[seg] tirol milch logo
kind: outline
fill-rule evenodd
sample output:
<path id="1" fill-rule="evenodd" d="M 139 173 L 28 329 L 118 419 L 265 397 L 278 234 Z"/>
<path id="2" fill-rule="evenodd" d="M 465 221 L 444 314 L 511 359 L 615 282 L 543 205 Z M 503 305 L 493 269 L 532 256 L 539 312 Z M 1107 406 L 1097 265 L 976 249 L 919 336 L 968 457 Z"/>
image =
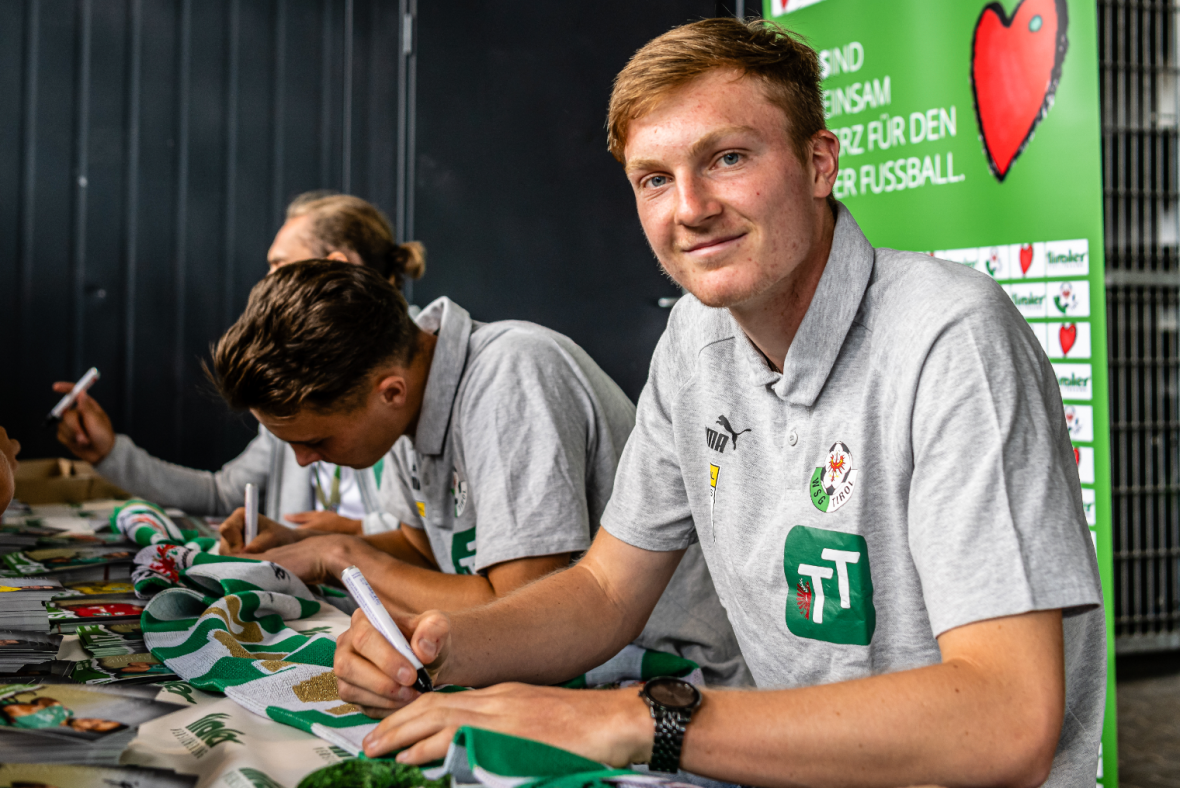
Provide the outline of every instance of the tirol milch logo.
<path id="1" fill-rule="evenodd" d="M 789 532 L 784 545 L 784 572 L 788 586 L 785 615 L 788 631 L 799 637 L 839 644 L 870 645 L 875 629 L 876 620 L 870 564 L 866 540 L 860 535 L 797 525 Z"/>
<path id="2" fill-rule="evenodd" d="M 823 512 L 832 512 L 844 505 L 852 494 L 858 473 L 857 469 L 853 467 L 853 460 L 851 452 L 847 445 L 841 442 L 836 442 L 832 446 L 824 463 L 815 469 L 809 484 L 809 491 L 811 499 L 816 508 Z"/>
<path id="3" fill-rule="evenodd" d="M 229 715 L 222 713 L 211 713 L 190 724 L 186 728 L 200 739 L 205 745 L 211 749 L 221 743 L 226 742 L 242 743 L 240 736 L 244 735 L 241 731 L 227 727 L 221 720 L 228 719 Z"/>
<path id="4" fill-rule="evenodd" d="M 733 428 L 726 416 L 720 415 L 715 423 L 723 428 L 727 435 L 711 428 L 706 428 L 707 445 L 713 450 L 723 453 L 727 445 L 731 442 L 736 452 L 738 436 L 752 431 L 750 427 L 739 432 Z"/>

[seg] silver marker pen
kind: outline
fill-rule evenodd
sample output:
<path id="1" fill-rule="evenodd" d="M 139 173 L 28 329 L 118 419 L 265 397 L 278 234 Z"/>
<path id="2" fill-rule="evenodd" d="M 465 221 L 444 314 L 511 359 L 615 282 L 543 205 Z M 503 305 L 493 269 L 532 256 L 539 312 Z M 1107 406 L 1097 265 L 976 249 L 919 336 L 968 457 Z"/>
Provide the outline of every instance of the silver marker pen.
<path id="1" fill-rule="evenodd" d="M 100 374 L 96 367 L 91 367 L 73 387 L 54 407 L 45 419 L 45 424 L 47 425 L 59 420 L 68 409 L 73 406 L 79 396 L 90 388 L 93 383 L 100 378 Z"/>
<path id="2" fill-rule="evenodd" d="M 412 688 L 420 692 L 433 692 L 433 685 L 430 677 L 423 665 L 413 652 L 408 642 L 359 569 L 355 566 L 350 566 L 341 573 L 341 581 L 357 602 L 373 626 L 381 632 L 394 648 L 416 668 L 418 678 Z"/>
<path id="3" fill-rule="evenodd" d="M 252 483 L 247 483 L 245 490 L 245 500 L 244 504 L 245 516 L 244 545 L 249 545 L 258 535 L 258 487 Z"/>

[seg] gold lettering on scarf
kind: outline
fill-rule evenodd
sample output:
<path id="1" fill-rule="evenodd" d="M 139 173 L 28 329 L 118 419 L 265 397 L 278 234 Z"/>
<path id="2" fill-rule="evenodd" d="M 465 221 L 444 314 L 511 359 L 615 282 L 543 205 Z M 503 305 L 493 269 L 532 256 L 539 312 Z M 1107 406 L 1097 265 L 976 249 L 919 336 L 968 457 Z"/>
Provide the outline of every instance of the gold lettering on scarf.
<path id="1" fill-rule="evenodd" d="M 216 604 L 208 608 L 203 615 L 215 615 L 219 617 L 225 622 L 228 629 L 233 632 L 234 624 L 241 627 L 241 631 L 233 633 L 238 640 L 247 643 L 260 643 L 263 639 L 263 634 L 258 622 L 243 622 L 240 617 L 241 605 L 241 598 L 231 595 L 223 598 L 225 605 L 228 609 L 228 613 Z"/>
<path id="2" fill-rule="evenodd" d="M 273 673 L 285 667 L 294 665 L 299 663 L 290 662 L 279 659 L 270 659 L 259 662 L 259 666 Z M 277 656 L 286 656 L 284 655 L 274 655 Z"/>
<path id="3" fill-rule="evenodd" d="M 281 660 L 287 655 L 283 653 L 250 652 L 246 649 L 229 633 L 222 630 L 213 631 L 212 637 L 225 647 L 233 657 L 254 660 L 265 660 L 270 661 Z"/>
<path id="4" fill-rule="evenodd" d="M 361 712 L 361 707 L 355 704 L 348 703 L 325 710 L 329 714 L 336 716 L 342 716 L 353 713 Z"/>
<path id="5" fill-rule="evenodd" d="M 332 671 L 327 671 L 292 686 L 292 691 L 299 700 L 306 703 L 339 700 L 337 680 Z"/>

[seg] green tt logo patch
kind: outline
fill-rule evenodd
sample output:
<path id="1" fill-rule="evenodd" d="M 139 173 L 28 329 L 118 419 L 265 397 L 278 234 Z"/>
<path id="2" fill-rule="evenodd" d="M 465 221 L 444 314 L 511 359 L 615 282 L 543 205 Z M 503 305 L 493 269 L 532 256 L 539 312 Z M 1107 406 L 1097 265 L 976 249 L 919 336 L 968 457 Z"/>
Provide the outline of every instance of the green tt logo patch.
<path id="1" fill-rule="evenodd" d="M 788 585 L 785 616 L 788 630 L 799 637 L 840 644 L 870 645 L 875 629 L 876 619 L 867 542 L 862 536 L 817 528 L 795 525 L 788 534 L 784 547 L 784 571 Z"/>
<path id="2" fill-rule="evenodd" d="M 454 568 L 457 574 L 473 575 L 476 552 L 476 528 L 472 528 L 452 534 L 452 542 L 451 555 Z"/>

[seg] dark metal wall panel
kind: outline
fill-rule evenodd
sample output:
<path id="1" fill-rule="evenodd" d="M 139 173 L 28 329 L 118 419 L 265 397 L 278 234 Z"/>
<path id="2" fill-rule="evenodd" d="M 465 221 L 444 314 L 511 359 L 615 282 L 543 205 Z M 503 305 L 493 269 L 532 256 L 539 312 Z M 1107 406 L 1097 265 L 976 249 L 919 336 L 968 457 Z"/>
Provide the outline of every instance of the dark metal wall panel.
<path id="1" fill-rule="evenodd" d="M 714 0 L 606 0 L 574 9 L 563 3 L 505 3 L 468 1 L 457 19 L 453 4 L 422 2 L 418 5 L 416 147 L 413 229 L 428 247 L 428 275 L 413 289 L 417 304 L 446 293 L 480 320 L 515 318 L 535 321 L 561 331 L 579 342 L 634 399 L 645 382 L 651 353 L 665 325 L 667 312 L 656 306 L 658 298 L 677 295 L 680 291 L 662 275 L 638 225 L 632 192 L 618 163 L 607 153 L 604 121 L 612 80 L 633 53 L 648 40 L 678 24 L 716 14 Z"/>
<path id="2" fill-rule="evenodd" d="M 1118 652 L 1180 648 L 1180 393 L 1180 350 L 1177 317 L 1180 270 L 1177 263 L 1178 222 L 1177 203 L 1177 12 L 1171 0 L 1100 0 L 1099 7 L 1109 350 L 1116 635 Z"/>
<path id="3" fill-rule="evenodd" d="M 265 272 L 265 254 L 289 197 L 312 188 L 351 189 L 393 214 L 395 203 L 396 163 L 400 15 L 381 0 L 29 0 L 0 4 L 0 101 L 14 110 L 0 115 L 0 333 L 0 422 L 26 444 L 26 457 L 59 454 L 59 446 L 38 424 L 55 397 L 47 388 L 54 379 L 74 379 L 93 364 L 104 374 L 94 391 L 119 428 L 162 457 L 200 467 L 215 467 L 238 452 L 254 431 L 249 419 L 229 417 L 203 380 L 198 361 L 244 306 L 249 289 Z"/>

